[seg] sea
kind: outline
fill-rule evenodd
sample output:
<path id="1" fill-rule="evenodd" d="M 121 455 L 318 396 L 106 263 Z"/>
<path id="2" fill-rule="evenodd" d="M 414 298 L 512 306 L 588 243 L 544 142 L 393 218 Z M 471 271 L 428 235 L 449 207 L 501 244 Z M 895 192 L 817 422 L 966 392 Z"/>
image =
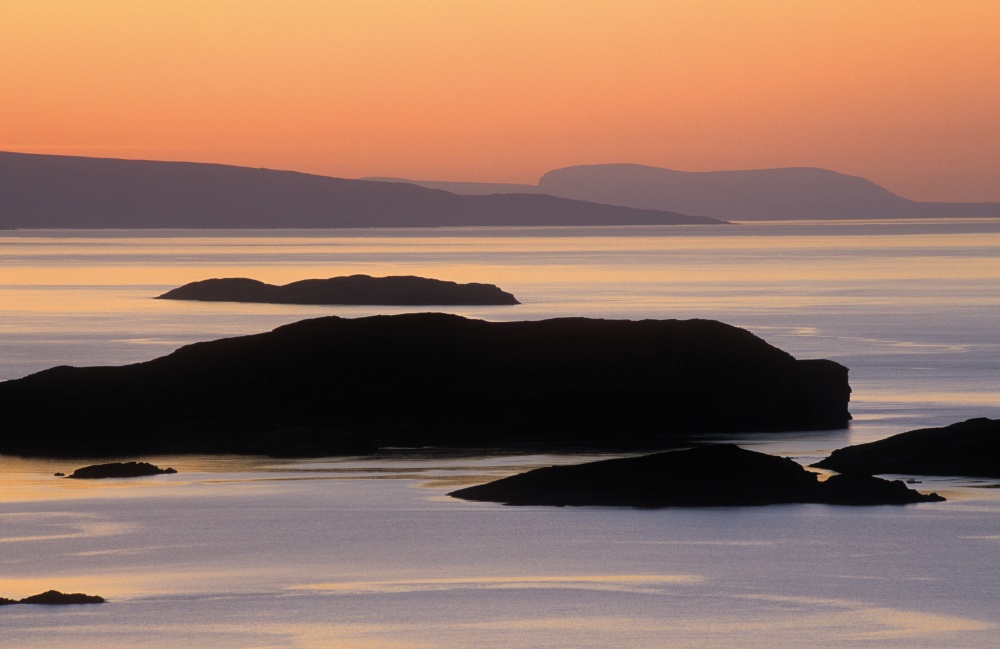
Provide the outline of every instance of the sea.
<path id="1" fill-rule="evenodd" d="M 883 507 L 796 505 L 738 508 L 513 507 L 453 499 L 449 491 L 541 466 L 582 462 L 612 455 L 387 449 L 373 456 L 294 459 L 236 456 L 133 457 L 177 469 L 178 474 L 125 480 L 75 481 L 53 476 L 91 462 L 0 456 L 0 597 L 19 598 L 51 589 L 104 596 L 103 606 L 0 606 L 0 647 L 153 648 L 168 647 L 346 649 L 547 647 L 640 648 L 824 647 L 993 648 L 1000 638 L 1000 479 L 914 476 L 913 488 L 945 495 L 947 502 Z M 56 365 L 122 365 L 157 358 L 192 342 L 256 333 L 305 318 L 443 311 L 494 322 L 577 316 L 618 319 L 715 319 L 746 329 L 799 358 L 830 358 L 850 368 L 852 423 L 844 430 L 706 436 L 811 464 L 840 447 L 975 417 L 1000 418 L 1000 218 L 946 220 L 740 223 L 722 226 L 216 231 L 205 230 L 93 231 L 27 230 L 0 232 L 0 380 L 15 379 Z M 496 284 L 521 300 L 517 306 L 419 308 L 264 305 L 167 301 L 153 298 L 183 283 L 214 277 L 249 277 L 272 283 L 354 274 L 407 275 Z"/>

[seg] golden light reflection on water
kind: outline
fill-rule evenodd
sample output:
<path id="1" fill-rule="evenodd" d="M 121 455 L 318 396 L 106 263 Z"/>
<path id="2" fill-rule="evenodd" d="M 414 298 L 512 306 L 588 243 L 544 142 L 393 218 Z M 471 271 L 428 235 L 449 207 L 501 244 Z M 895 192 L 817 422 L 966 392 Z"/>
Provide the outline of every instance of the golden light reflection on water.
<path id="1" fill-rule="evenodd" d="M 582 616 L 567 615 L 518 617 L 467 622 L 434 622 L 423 624 L 311 624 L 278 626 L 271 633 L 283 633 L 295 639 L 295 646 L 316 649 L 334 646 L 361 649 L 384 649 L 400 646 L 450 648 L 463 639 L 476 638 L 475 646 L 489 646 L 489 640 L 521 646 L 524 638 L 530 638 L 531 647 L 602 646 L 665 646 L 679 649 L 749 647 L 767 649 L 775 647 L 812 647 L 877 646 L 880 641 L 908 640 L 922 647 L 932 646 L 938 635 L 942 646 L 949 646 L 950 634 L 994 631 L 998 626 L 970 619 L 901 609 L 869 606 L 859 602 L 802 598 L 764 598 L 770 602 L 792 606 L 784 614 L 745 607 L 738 598 L 721 600 L 716 604 L 723 609 L 715 615 L 690 617 L 675 615 L 668 609 L 659 616 L 596 615 Z"/>
<path id="2" fill-rule="evenodd" d="M 743 225 L 738 236 L 709 230 L 700 236 L 669 236 L 670 230 L 653 230 L 654 236 L 619 236 L 625 229 L 602 236 L 503 236 L 503 230 L 489 237 L 452 235 L 413 237 L 385 236 L 347 237 L 326 234 L 312 237 L 251 236 L 206 238 L 201 236 L 147 237 L 133 235 L 110 238 L 0 236 L 0 286 L 138 285 L 169 286 L 217 276 L 249 276 L 266 281 L 282 283 L 307 278 L 364 272 L 377 275 L 413 273 L 460 281 L 531 283 L 544 263 L 545 275 L 552 280 L 603 284 L 627 282 L 710 282 L 736 279 L 743 282 L 797 281 L 943 280 L 1000 279 L 1000 270 L 994 262 L 1000 243 L 1000 233 L 851 235 L 838 236 L 827 231 L 811 236 L 769 236 L 766 225 Z M 731 266 L 705 262 L 723 256 L 742 263 L 736 276 Z M 628 253 L 628 261 L 621 263 L 622 252 Z"/>
<path id="3" fill-rule="evenodd" d="M 868 403 L 889 404 L 895 403 L 902 404 L 943 404 L 955 406 L 978 406 L 984 403 L 1000 403 L 1000 392 L 992 391 L 966 392 L 932 391 L 909 395 L 892 392 L 880 393 L 876 390 L 868 390 L 855 401 L 861 400 Z"/>
<path id="4" fill-rule="evenodd" d="M 470 577 L 379 581 L 333 582 L 298 585 L 293 588 L 300 590 L 316 590 L 334 594 L 399 593 L 476 589 L 494 590 L 521 589 L 575 589 L 609 591 L 655 593 L 660 591 L 662 586 L 669 585 L 701 583 L 704 579 L 696 575 L 579 575 L 541 576 L 534 575 L 511 577 Z"/>
<path id="5" fill-rule="evenodd" d="M 75 574 L 64 572 L 53 574 L 41 574 L 28 578 L 8 578 L 0 576 L 0 597 L 19 598 L 54 589 L 65 593 L 80 592 L 101 596 L 110 601 L 138 598 L 156 597 L 184 593 L 189 597 L 200 597 L 212 592 L 217 586 L 233 579 L 233 573 L 229 571 L 215 572 L 209 569 L 190 570 L 180 566 L 162 566 L 148 574 L 136 574 L 120 571 L 100 573 Z M 261 575 L 267 574 L 267 569 L 262 567 L 254 571 Z"/>
<path id="6" fill-rule="evenodd" d="M 761 595 L 747 595 L 744 599 L 779 603 L 807 609 L 828 609 L 822 616 L 812 614 L 788 620 L 782 626 L 836 627 L 842 630 L 851 629 L 846 635 L 861 640 L 879 640 L 915 638 L 932 634 L 991 630 L 999 628 L 998 625 L 972 619 L 890 607 L 874 606 L 865 602 L 839 599 Z M 755 625 L 759 631 L 773 630 L 773 622 Z"/>
<path id="7" fill-rule="evenodd" d="M 29 518 L 32 522 L 45 521 L 47 527 L 57 531 L 45 534 L 19 535 L 5 535 L 0 526 L 0 544 L 9 543 L 32 543 L 42 541 L 117 536 L 128 532 L 135 528 L 131 525 L 126 523 L 92 520 L 93 517 L 83 514 L 64 513 L 54 514 L 34 514 L 0 513 L 0 523 L 10 523 L 19 518 Z"/>
<path id="8" fill-rule="evenodd" d="M 219 472 L 228 473 L 248 473 L 262 470 L 274 461 L 270 458 L 226 455 L 220 456 L 159 456 L 135 458 L 118 458 L 117 461 L 138 460 L 149 462 L 161 467 L 171 467 L 179 470 L 178 474 L 121 479 L 81 480 L 54 476 L 58 472 L 70 475 L 75 469 L 91 464 L 115 461 L 107 458 L 90 460 L 27 458 L 0 454 L 0 503 L 27 501 L 124 497 L 128 498 L 161 495 L 165 492 L 206 483 L 209 475 Z"/>

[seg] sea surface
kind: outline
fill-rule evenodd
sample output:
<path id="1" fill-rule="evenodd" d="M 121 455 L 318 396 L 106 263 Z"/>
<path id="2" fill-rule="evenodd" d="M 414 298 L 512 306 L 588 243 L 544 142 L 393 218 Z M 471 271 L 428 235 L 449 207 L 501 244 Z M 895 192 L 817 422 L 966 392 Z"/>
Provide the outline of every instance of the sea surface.
<path id="1" fill-rule="evenodd" d="M 313 648 L 480 647 L 995 647 L 1000 631 L 1000 480 L 918 477 L 917 489 L 945 494 L 947 503 L 867 508 L 803 505 L 744 508 L 666 509 L 510 507 L 452 499 L 448 491 L 531 468 L 606 456 L 451 453 L 436 449 L 395 449 L 371 457 L 292 460 L 230 456 L 142 457 L 180 473 L 141 479 L 85 482 L 52 477 L 86 463 L 0 456 L 0 596 L 19 598 L 49 589 L 103 595 L 105 606 L 0 606 L 0 646 Z M 413 275 L 497 284 L 520 299 L 520 306 L 431 309 L 494 321 L 579 316 L 610 318 L 712 318 L 745 328 L 800 358 L 830 358 L 850 367 L 853 423 L 847 430 L 717 437 L 808 464 L 843 446 L 979 416 L 1000 417 L 1000 219 L 940 221 L 753 223 L 726 226 L 308 231 L 0 231 L 0 381 L 58 365 L 118 365 L 152 359 L 191 342 L 254 333 L 305 318 L 399 313 L 415 309 L 181 302 L 152 299 L 170 288 L 208 277 L 249 277 L 273 283 L 348 274 Z"/>

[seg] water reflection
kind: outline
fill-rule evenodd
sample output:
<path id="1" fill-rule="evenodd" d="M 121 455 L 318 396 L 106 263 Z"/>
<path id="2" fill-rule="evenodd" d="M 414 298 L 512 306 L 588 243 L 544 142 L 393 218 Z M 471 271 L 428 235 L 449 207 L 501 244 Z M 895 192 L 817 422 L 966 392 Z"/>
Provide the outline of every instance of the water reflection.
<path id="1" fill-rule="evenodd" d="M 996 541 L 1000 538 L 1000 492 L 993 481 L 925 477 L 925 489 L 946 493 L 949 503 L 901 508 L 782 506 L 744 511 L 513 508 L 451 500 L 449 490 L 540 466 L 591 459 L 556 455 L 453 455 L 403 450 L 368 458 L 291 460 L 202 456 L 135 458 L 179 469 L 175 476 L 90 484 L 51 476 L 90 463 L 0 457 L 0 596 L 21 597 L 52 588 L 107 596 L 112 603 L 94 608 L 3 607 L 0 644 L 114 649 L 134 646 L 291 647 L 693 647 L 994 646 L 998 630 Z M 797 356 L 834 358 L 851 368 L 853 425 L 849 430 L 745 436 L 737 441 L 760 450 L 812 462 L 840 446 L 977 415 L 1000 417 L 1000 221 L 740 225 L 727 228 L 637 228 L 310 232 L 2 233 L 0 246 L 0 378 L 12 378 L 58 364 L 117 364 L 146 360 L 187 342 L 260 331 L 306 317 L 404 312 L 393 308 L 168 303 L 151 297 L 184 282 L 216 276 L 248 276 L 272 282 L 355 273 L 408 274 L 499 284 L 526 302 L 520 307 L 455 309 L 458 314 L 494 320 L 580 315 L 622 318 L 707 317 L 743 326 Z"/>

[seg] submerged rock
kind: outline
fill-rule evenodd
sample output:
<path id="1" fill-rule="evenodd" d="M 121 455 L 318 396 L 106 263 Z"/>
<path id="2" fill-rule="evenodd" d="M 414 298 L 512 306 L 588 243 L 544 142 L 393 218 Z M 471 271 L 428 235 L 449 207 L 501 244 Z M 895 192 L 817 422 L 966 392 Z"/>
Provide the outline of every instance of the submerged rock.
<path id="1" fill-rule="evenodd" d="M 67 478 L 82 479 L 125 478 L 177 473 L 176 469 L 170 468 L 162 469 L 150 463 L 133 461 L 122 463 L 110 463 L 86 466 L 78 469 Z"/>
<path id="2" fill-rule="evenodd" d="M 940 428 L 919 429 L 895 435 L 885 439 L 835 450 L 831 455 L 813 466 L 845 473 L 938 475 L 1000 477 L 1000 419 L 975 418 Z"/>
<path id="3" fill-rule="evenodd" d="M 28 604 L 64 605 L 79 604 L 96 604 L 105 603 L 106 601 L 103 597 L 88 595 L 81 593 L 66 594 L 55 590 L 50 590 L 43 593 L 24 598 L 16 602 L 12 600 L 6 600 L 7 603 Z"/>
<path id="4" fill-rule="evenodd" d="M 315 305 L 397 305 L 408 306 L 431 305 L 518 305 L 518 300 L 514 296 L 491 284 L 474 283 L 460 284 L 454 282 L 413 276 L 373 277 L 361 274 L 325 279 L 309 279 L 278 286 L 246 278 L 209 279 L 190 283 L 160 295 L 157 299 Z"/>
<path id="5" fill-rule="evenodd" d="M 336 441 L 356 434 L 385 446 L 497 447 L 527 445 L 616 448 L 662 447 L 684 435 L 725 432 L 829 429 L 846 427 L 850 392 L 846 368 L 828 360 L 798 360 L 742 329 L 709 320 L 604 320 L 569 318 L 527 322 L 485 322 L 447 314 L 426 313 L 349 319 L 330 316 L 286 325 L 268 333 L 193 344 L 155 360 L 121 367 L 56 368 L 0 384 L 0 412 L 4 413 L 0 452 L 55 456 L 108 457 L 180 453 L 260 453 L 276 455 L 324 453 Z"/>
<path id="6" fill-rule="evenodd" d="M 513 505 L 671 507 L 750 506 L 786 503 L 815 503 L 853 505 L 877 505 L 943 501 L 937 494 L 925 495 L 909 489 L 900 481 L 891 482 L 877 478 L 853 476 L 833 476 L 825 482 L 819 482 L 816 475 L 791 460 L 742 449 L 730 443 L 631 458 L 613 459 L 577 465 L 545 467 L 492 482 L 451 492 L 451 496 L 468 500 L 497 502 Z"/>

